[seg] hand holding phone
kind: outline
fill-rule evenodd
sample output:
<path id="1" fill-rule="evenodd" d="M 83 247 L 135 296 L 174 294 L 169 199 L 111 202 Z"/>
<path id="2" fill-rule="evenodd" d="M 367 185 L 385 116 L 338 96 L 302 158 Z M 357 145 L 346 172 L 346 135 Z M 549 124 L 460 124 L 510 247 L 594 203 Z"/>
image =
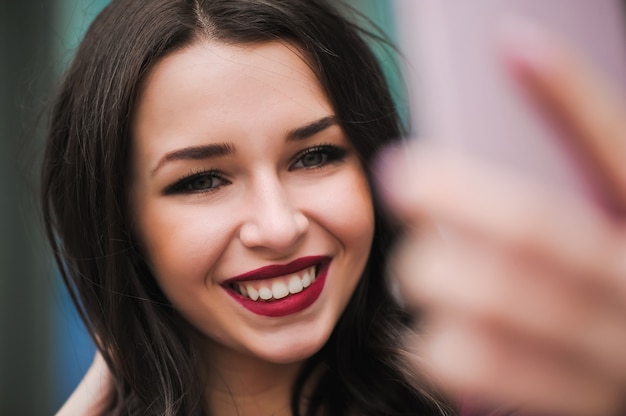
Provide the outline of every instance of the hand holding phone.
<path id="1" fill-rule="evenodd" d="M 574 193 L 597 203 L 610 211 L 624 211 L 604 182 L 602 174 L 571 131 L 524 89 L 510 64 L 516 54 L 523 54 L 529 49 L 541 54 L 543 41 L 566 44 L 587 59 L 615 90 L 616 94 L 626 98 L 626 18 L 620 0 L 405 0 L 398 2 L 403 50 L 410 64 L 409 79 L 411 83 L 412 115 L 418 134 L 429 138 L 437 143 L 465 151 L 516 170 L 564 192 Z"/>
<path id="2" fill-rule="evenodd" d="M 469 66 L 469 74 L 461 71 L 474 56 L 472 47 L 463 48 L 464 36 L 471 38 L 476 34 L 460 31 L 453 46 L 465 59 L 447 55 L 456 65 L 420 61 L 415 72 L 422 86 L 430 91 L 414 108 L 422 114 L 416 130 L 430 138 L 430 147 L 414 143 L 407 149 L 387 155 L 382 168 L 381 183 L 393 212 L 408 224 L 407 236 L 398 249 L 392 267 L 401 297 L 420 312 L 420 328 L 411 341 L 417 367 L 456 399 L 471 395 L 491 405 L 503 405 L 509 410 L 521 407 L 532 414 L 623 416 L 626 392 L 626 227 L 620 209 L 626 205 L 626 109 L 619 103 L 623 88 L 623 47 L 621 14 L 611 17 L 612 25 L 598 18 L 601 7 L 619 7 L 615 1 L 536 1 L 478 0 L 473 2 L 432 0 L 430 5 L 438 11 L 453 4 L 461 9 L 484 6 L 549 7 L 557 3 L 563 8 L 580 4 L 587 12 L 581 29 L 615 34 L 594 45 L 609 47 L 609 51 L 590 50 L 618 63 L 614 68 L 592 57 L 590 64 L 569 48 L 586 51 L 581 42 L 544 20 L 534 41 L 545 33 L 560 33 L 553 42 L 550 34 L 541 47 L 526 51 L 506 50 L 512 44 L 490 43 L 489 61 Z M 486 88 L 492 77 L 481 78 L 484 65 L 498 70 L 506 82 L 502 88 Z M 476 15 L 460 16 L 454 22 L 467 29 Z M 428 0 L 407 0 L 409 8 Z M 496 23 L 493 33 L 501 33 L 502 26 Z M 424 66 L 438 67 L 440 71 L 423 70 Z"/>

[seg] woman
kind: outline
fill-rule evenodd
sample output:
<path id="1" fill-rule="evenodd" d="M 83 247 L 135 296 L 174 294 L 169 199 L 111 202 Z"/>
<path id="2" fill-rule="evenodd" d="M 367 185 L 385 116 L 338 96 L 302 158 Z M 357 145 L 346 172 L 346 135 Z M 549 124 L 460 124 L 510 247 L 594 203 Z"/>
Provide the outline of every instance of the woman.
<path id="1" fill-rule="evenodd" d="M 309 414 L 438 414 L 439 405 L 426 393 L 420 393 L 397 368 L 395 338 L 404 317 L 387 292 L 382 278 L 391 232 L 373 203 L 367 167 L 382 145 L 400 136 L 398 117 L 379 66 L 357 28 L 342 18 L 329 2 L 305 0 L 158 0 L 150 2 L 115 0 L 94 20 L 68 71 L 54 107 L 43 172 L 44 211 L 49 237 L 65 280 L 110 371 L 111 379 L 95 390 L 106 393 L 96 412 L 110 414 Z"/>
<path id="2" fill-rule="evenodd" d="M 53 116 L 44 172 L 44 198 L 49 234 L 68 283 L 110 371 L 111 379 L 98 361 L 82 388 L 95 389 L 86 404 L 100 413 L 147 414 L 441 414 L 423 379 L 398 371 L 398 338 L 408 320 L 391 302 L 381 276 L 392 234 L 372 202 L 368 168 L 376 150 L 400 134 L 396 114 L 378 66 L 356 30 L 321 0 L 222 0 L 190 2 L 161 0 L 152 2 L 114 1 L 91 27 L 65 80 Z M 486 402 L 562 414 L 618 415 L 624 390 L 620 307 L 606 311 L 600 305 L 620 305 L 619 267 L 613 261 L 625 244 L 621 227 L 576 202 L 552 201 L 535 188 L 465 159 L 422 149 L 409 166 L 390 155 L 380 178 L 394 210 L 420 234 L 406 241 L 394 269 L 402 277 L 402 296 L 427 312 L 422 323 L 432 336 L 418 337 L 419 366 L 453 394 L 475 396 Z M 607 181 L 623 196 L 626 183 L 613 143 L 623 143 L 624 119 L 579 62 L 563 56 L 558 46 L 543 56 L 520 56 L 524 84 L 575 130 L 605 169 Z M 604 327 L 616 341 L 589 345 L 574 336 L 581 321 L 586 331 Z M 512 293 L 540 305 L 534 295 L 548 294 L 541 321 L 510 300 Z M 534 208 L 529 227 L 511 227 L 527 216 L 527 209 L 502 209 L 491 200 L 506 189 L 513 207 Z M 441 224 L 455 236 L 453 245 L 440 243 Z M 571 230 L 582 227 L 586 239 L 572 238 Z M 460 192 L 472 192 L 464 206 L 457 203 Z M 424 218 L 437 217 L 436 231 Z M 594 96 L 591 115 L 585 102 Z"/>

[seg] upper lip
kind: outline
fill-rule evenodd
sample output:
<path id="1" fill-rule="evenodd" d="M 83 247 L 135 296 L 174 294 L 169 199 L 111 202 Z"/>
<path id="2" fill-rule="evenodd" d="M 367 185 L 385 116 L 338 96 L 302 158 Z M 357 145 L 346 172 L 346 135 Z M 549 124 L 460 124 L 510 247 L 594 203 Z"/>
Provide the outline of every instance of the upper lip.
<path id="1" fill-rule="evenodd" d="M 266 279 L 291 274 L 308 268 L 330 260 L 330 257 L 324 256 L 309 256 L 300 258 L 299 258 L 287 264 L 281 265 L 269 265 L 253 270 L 244 273 L 228 279 L 223 283 L 226 285 L 236 282 Z"/>

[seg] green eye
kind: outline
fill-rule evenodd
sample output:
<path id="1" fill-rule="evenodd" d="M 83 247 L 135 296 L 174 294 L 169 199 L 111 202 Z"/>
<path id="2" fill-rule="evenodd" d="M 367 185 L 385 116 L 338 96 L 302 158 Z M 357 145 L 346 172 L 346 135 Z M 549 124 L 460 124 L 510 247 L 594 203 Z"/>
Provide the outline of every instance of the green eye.
<path id="1" fill-rule="evenodd" d="M 343 149 L 333 145 L 322 145 L 306 149 L 297 155 L 295 159 L 295 163 L 290 167 L 290 170 L 303 169 L 310 169 L 319 168 L 327 165 L 330 163 L 343 160 L 347 152 Z"/>
<path id="2" fill-rule="evenodd" d="M 319 165 L 324 163 L 328 160 L 328 155 L 321 152 L 311 152 L 301 157 L 301 162 L 304 167 L 311 167 Z"/>
<path id="3" fill-rule="evenodd" d="M 194 173 L 181 179 L 175 183 L 167 187 L 163 192 L 165 195 L 172 194 L 197 193 L 212 192 L 226 185 L 230 184 L 230 182 L 223 178 L 218 172 L 212 171 L 205 171 Z"/>
<path id="4" fill-rule="evenodd" d="M 188 185 L 188 190 L 198 191 L 210 189 L 214 187 L 215 178 L 211 176 L 205 175 L 196 178 L 189 182 Z"/>

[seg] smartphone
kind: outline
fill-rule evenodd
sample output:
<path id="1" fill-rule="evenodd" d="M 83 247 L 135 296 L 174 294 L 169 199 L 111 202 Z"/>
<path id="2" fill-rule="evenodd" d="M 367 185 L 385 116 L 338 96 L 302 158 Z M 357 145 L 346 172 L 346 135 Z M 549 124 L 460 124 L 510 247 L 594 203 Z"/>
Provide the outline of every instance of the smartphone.
<path id="1" fill-rule="evenodd" d="M 394 0 L 398 23 L 400 47 L 405 59 L 412 121 L 415 135 L 465 150 L 518 170 L 562 191 L 575 193 L 592 200 L 611 212 L 626 214 L 603 184 L 591 175 L 582 154 L 576 154 L 572 146 L 574 142 L 540 106 L 524 92 L 505 65 L 500 42 L 507 25 L 522 22 L 555 35 L 575 48 L 595 66 L 622 96 L 626 98 L 626 18 L 623 1 L 618 0 Z"/>

